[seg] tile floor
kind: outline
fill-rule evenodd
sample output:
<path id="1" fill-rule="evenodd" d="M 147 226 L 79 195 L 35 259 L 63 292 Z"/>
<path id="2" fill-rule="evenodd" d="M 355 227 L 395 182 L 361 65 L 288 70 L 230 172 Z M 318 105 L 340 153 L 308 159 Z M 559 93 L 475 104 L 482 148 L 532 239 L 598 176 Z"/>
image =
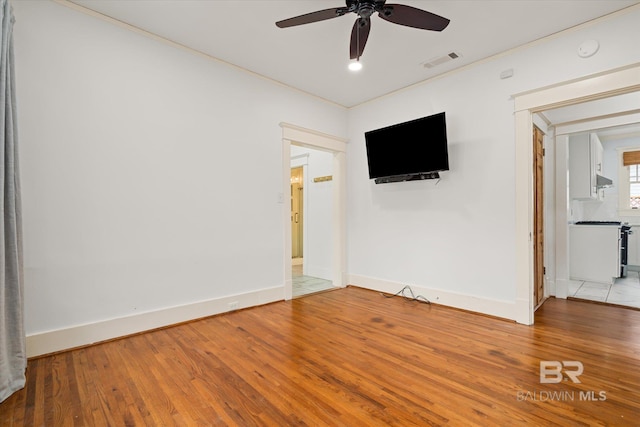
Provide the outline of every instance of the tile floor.
<path id="1" fill-rule="evenodd" d="M 640 308 L 640 272 L 636 271 L 628 271 L 626 277 L 616 279 L 613 284 L 600 283 L 574 280 L 570 282 L 568 293 L 570 297 L 631 307 Z"/>
<path id="2" fill-rule="evenodd" d="M 292 279 L 293 285 L 292 294 L 294 298 L 304 295 L 326 290 L 334 288 L 331 281 L 319 278 L 302 275 L 302 265 L 292 265 Z"/>

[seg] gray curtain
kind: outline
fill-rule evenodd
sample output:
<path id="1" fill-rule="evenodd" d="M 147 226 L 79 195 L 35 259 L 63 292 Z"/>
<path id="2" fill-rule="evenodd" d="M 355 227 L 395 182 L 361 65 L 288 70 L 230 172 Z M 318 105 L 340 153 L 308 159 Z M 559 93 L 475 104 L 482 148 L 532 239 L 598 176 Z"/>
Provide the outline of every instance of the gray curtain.
<path id="1" fill-rule="evenodd" d="M 0 200 L 1 213 L 0 218 L 0 403 L 25 385 L 26 355 L 23 316 L 23 280 L 20 191 L 18 163 L 13 41 L 13 26 L 14 18 L 9 0 L 0 0 L 1 27 L 0 44 Z"/>

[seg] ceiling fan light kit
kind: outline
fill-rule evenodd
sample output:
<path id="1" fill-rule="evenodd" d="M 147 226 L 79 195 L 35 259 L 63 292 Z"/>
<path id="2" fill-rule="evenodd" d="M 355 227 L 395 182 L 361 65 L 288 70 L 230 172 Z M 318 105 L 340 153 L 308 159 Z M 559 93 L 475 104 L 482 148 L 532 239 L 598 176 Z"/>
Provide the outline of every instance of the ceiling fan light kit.
<path id="1" fill-rule="evenodd" d="M 356 13 L 358 17 L 353 25 L 350 42 L 350 59 L 358 61 L 364 50 L 371 27 L 371 16 L 376 13 L 384 20 L 396 24 L 424 30 L 437 31 L 443 31 L 448 25 L 450 20 L 441 16 L 414 7 L 398 4 L 386 4 L 386 0 L 346 0 L 346 6 L 322 10 L 305 14 L 276 22 L 276 27 L 285 28 L 321 21 L 338 17 L 351 13 Z"/>
<path id="2" fill-rule="evenodd" d="M 351 71 L 356 72 L 361 70 L 362 68 L 362 64 L 360 61 L 356 60 L 357 61 L 351 61 L 348 66 L 348 69 Z"/>

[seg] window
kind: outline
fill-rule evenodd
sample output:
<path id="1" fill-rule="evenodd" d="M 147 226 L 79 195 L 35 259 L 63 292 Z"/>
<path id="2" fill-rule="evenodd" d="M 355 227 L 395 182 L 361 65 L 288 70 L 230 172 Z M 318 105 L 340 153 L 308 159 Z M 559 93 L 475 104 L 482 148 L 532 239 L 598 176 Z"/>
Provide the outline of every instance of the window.
<path id="1" fill-rule="evenodd" d="M 620 149 L 619 154 L 620 159 L 619 184 L 619 209 L 621 215 L 636 215 L 640 216 L 640 148 L 634 148 L 626 147 Z"/>
<path id="2" fill-rule="evenodd" d="M 630 194 L 629 203 L 631 209 L 638 209 L 640 206 L 640 180 L 639 171 L 640 165 L 635 164 L 628 166 L 629 170 L 629 190 Z"/>

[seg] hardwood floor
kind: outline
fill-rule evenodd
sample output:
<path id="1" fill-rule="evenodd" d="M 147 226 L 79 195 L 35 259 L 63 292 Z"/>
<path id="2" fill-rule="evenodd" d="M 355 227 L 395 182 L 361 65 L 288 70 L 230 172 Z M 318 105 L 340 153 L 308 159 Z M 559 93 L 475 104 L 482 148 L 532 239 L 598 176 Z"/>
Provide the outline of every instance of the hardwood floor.
<path id="1" fill-rule="evenodd" d="M 385 298 L 373 291 L 352 287 L 244 310 L 29 361 L 26 387 L 0 404 L 0 426 L 213 426 L 277 426 L 300 425 L 316 426 L 511 425 L 637 425 L 640 412 L 640 311 L 575 301 L 548 299 L 536 313 L 536 325 L 529 326 L 400 298 Z M 557 383 L 541 383 L 540 361 L 579 361 L 585 366 L 578 383 L 567 378 Z M 542 377 L 553 381 L 557 376 L 552 370 Z M 568 364 L 564 374 L 577 370 Z"/>

